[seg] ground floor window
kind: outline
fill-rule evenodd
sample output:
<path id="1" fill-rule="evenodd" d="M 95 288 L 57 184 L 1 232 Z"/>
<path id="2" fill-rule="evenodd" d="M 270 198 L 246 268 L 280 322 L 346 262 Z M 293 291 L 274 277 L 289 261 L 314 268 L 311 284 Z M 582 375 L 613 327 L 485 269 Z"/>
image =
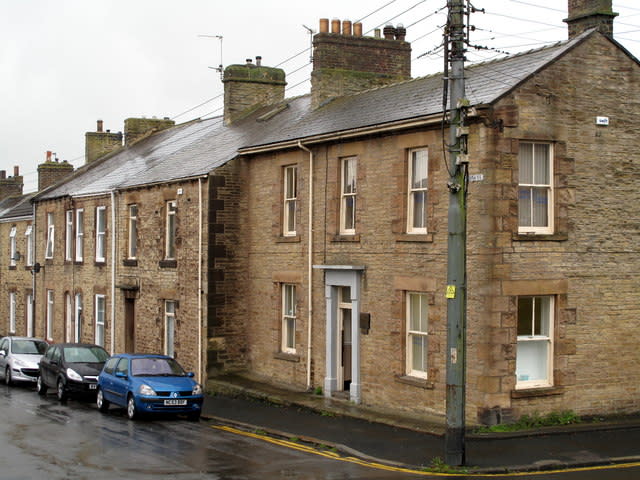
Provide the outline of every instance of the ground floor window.
<path id="1" fill-rule="evenodd" d="M 96 344 L 104 347 L 105 339 L 105 325 L 106 303 L 106 299 L 104 295 L 100 294 L 95 296 L 95 342 Z"/>
<path id="2" fill-rule="evenodd" d="M 47 340 L 53 340 L 53 325 L 54 303 L 54 290 L 47 290 L 46 321 L 46 333 L 45 333 Z"/>
<path id="3" fill-rule="evenodd" d="M 427 370 L 428 334 L 427 330 L 428 324 L 428 302 L 427 295 L 423 293 L 415 293 L 409 292 L 406 296 L 406 312 L 407 326 L 406 349 L 406 365 L 407 375 L 422 378 L 427 378 Z"/>
<path id="4" fill-rule="evenodd" d="M 25 304 L 26 312 L 27 336 L 32 337 L 34 334 L 34 326 L 33 303 L 33 295 L 29 292 L 26 297 L 26 306 Z"/>
<path id="5" fill-rule="evenodd" d="M 520 296 L 518 300 L 517 341 L 516 373 L 517 381 L 516 388 L 533 388 L 550 386 L 553 384 L 552 377 L 553 366 L 552 368 L 554 309 L 554 296 Z"/>
<path id="6" fill-rule="evenodd" d="M 296 319 L 296 286 L 291 284 L 282 284 L 282 326 L 281 351 L 285 353 L 295 353 L 296 351 L 295 341 Z"/>
<path id="7" fill-rule="evenodd" d="M 164 347 L 165 354 L 172 357 L 176 356 L 174 347 L 175 343 L 175 335 L 176 313 L 176 302 L 167 300 L 165 303 L 165 324 Z"/>
<path id="8" fill-rule="evenodd" d="M 81 340 L 82 325 L 83 311 L 83 307 L 82 294 L 79 293 L 75 295 L 75 311 L 74 315 L 75 327 L 75 342 L 80 342 Z"/>
<path id="9" fill-rule="evenodd" d="M 9 295 L 9 333 L 16 334 L 16 303 L 17 305 L 16 296 L 16 292 L 10 292 Z"/>

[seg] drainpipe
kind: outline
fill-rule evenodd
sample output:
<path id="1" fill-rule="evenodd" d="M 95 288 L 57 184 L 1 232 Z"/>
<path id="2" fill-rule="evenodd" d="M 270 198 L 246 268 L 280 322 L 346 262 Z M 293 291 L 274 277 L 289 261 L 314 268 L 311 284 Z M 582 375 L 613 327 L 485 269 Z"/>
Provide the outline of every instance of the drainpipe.
<path id="1" fill-rule="evenodd" d="M 110 194 L 111 200 L 111 232 L 112 230 L 111 239 L 111 353 L 112 356 L 115 352 L 115 291 L 116 269 L 116 207 L 115 192 L 112 190 Z"/>
<path id="2" fill-rule="evenodd" d="M 198 215 L 198 308 L 198 346 L 198 378 L 201 384 L 204 384 L 204 381 L 202 369 L 203 345 L 202 332 L 202 283 L 202 264 L 203 250 L 202 246 L 203 232 L 203 213 L 202 209 L 203 205 L 202 194 L 202 178 L 198 177 L 198 206 L 199 210 Z"/>
<path id="3" fill-rule="evenodd" d="M 30 332 L 32 337 L 37 337 L 36 330 L 36 279 L 35 264 L 37 263 L 36 248 L 37 243 L 36 230 L 36 202 L 32 202 L 32 214 L 33 218 L 32 223 L 32 232 L 30 240 L 31 241 L 32 257 L 31 274 L 32 272 L 32 300 L 30 308 L 31 308 L 31 317 L 32 327 Z M 27 330 L 29 330 L 29 326 L 27 326 Z"/>
<path id="4" fill-rule="evenodd" d="M 308 212 L 308 300 L 308 327 L 307 342 L 308 346 L 307 351 L 307 388 L 309 391 L 312 387 L 311 382 L 311 366 L 312 344 L 312 332 L 313 314 L 312 299 L 313 301 L 312 290 L 313 286 L 312 281 L 312 268 L 313 246 L 313 181 L 314 159 L 313 152 L 303 145 L 301 141 L 298 141 L 297 145 L 301 149 L 309 153 L 309 179 Z"/>

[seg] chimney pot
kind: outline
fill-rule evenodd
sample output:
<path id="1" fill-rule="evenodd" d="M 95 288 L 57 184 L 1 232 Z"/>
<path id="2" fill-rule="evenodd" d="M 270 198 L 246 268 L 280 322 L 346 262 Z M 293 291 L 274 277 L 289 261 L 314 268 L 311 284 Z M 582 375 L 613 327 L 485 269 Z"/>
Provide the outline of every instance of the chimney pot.
<path id="1" fill-rule="evenodd" d="M 19 166 L 14 166 L 14 177 L 20 176 L 19 175 Z"/>
<path id="2" fill-rule="evenodd" d="M 338 34 L 340 34 L 340 20 L 335 18 L 331 20 L 331 33 Z"/>
<path id="3" fill-rule="evenodd" d="M 46 151 L 46 160 L 47 162 L 51 162 L 52 151 Z"/>
<path id="4" fill-rule="evenodd" d="M 249 66 L 253 66 L 252 61 L 252 59 L 251 58 L 247 58 L 246 60 L 246 64 Z"/>
<path id="5" fill-rule="evenodd" d="M 329 19 L 327 18 L 321 18 L 319 22 L 319 33 L 328 33 L 329 31 Z"/>
<path id="6" fill-rule="evenodd" d="M 379 28 L 375 28 L 377 29 L 374 29 L 374 37 L 377 38 L 381 38 L 381 30 Z"/>
<path id="7" fill-rule="evenodd" d="M 347 20 L 343 20 L 342 23 L 342 34 L 344 35 L 348 35 L 348 36 L 352 35 L 352 25 L 351 21 Z"/>
<path id="8" fill-rule="evenodd" d="M 362 35 L 362 24 L 361 22 L 357 22 L 353 24 L 354 32 L 354 36 L 359 37 L 363 36 Z"/>
<path id="9" fill-rule="evenodd" d="M 0 179 L 6 179 L 6 171 L 4 170 L 0 170 Z"/>
<path id="10" fill-rule="evenodd" d="M 256 66 L 260 67 L 261 65 L 262 57 L 260 56 L 256 56 Z"/>
<path id="11" fill-rule="evenodd" d="M 103 120 L 97 120 L 97 130 L 95 130 L 99 133 L 103 132 Z"/>
<path id="12" fill-rule="evenodd" d="M 395 39 L 399 41 L 405 41 L 406 33 L 406 29 L 403 25 L 402 23 L 399 23 L 396 29 Z"/>
<path id="13" fill-rule="evenodd" d="M 385 39 L 392 40 L 395 38 L 396 30 L 392 25 L 386 25 L 383 30 L 383 34 Z"/>

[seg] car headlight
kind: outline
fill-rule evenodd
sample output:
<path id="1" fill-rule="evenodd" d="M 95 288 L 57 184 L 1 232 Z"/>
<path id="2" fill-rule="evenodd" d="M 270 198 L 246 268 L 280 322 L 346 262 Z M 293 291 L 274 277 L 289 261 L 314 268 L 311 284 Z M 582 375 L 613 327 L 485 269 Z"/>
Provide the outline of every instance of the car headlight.
<path id="1" fill-rule="evenodd" d="M 142 395 L 149 396 L 153 396 L 157 395 L 155 391 L 150 386 L 146 384 L 142 384 L 139 388 L 139 393 Z"/>
<path id="2" fill-rule="evenodd" d="M 71 380 L 81 382 L 83 381 L 83 377 L 71 368 L 67 368 L 66 375 L 67 373 L 67 378 Z"/>
<path id="3" fill-rule="evenodd" d="M 192 395 L 201 395 L 202 393 L 202 388 L 200 384 L 196 384 L 193 388 L 192 391 Z"/>

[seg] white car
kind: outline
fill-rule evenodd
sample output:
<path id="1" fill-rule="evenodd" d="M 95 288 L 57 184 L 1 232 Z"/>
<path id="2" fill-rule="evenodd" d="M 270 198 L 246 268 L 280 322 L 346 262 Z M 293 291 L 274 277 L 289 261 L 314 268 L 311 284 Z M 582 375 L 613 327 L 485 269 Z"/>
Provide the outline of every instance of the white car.
<path id="1" fill-rule="evenodd" d="M 39 368 L 38 364 L 48 344 L 44 341 L 36 338 L 10 336 L 0 339 L 0 375 L 2 375 L 6 384 L 10 385 L 15 382 L 25 382 L 36 383 L 39 372 Z"/>

